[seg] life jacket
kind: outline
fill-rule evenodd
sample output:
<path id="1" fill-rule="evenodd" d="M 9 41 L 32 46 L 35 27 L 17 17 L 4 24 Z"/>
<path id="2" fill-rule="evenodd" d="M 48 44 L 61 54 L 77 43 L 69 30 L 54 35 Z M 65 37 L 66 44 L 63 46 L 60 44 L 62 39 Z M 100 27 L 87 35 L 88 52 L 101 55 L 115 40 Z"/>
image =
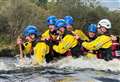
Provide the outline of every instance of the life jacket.
<path id="1" fill-rule="evenodd" d="M 88 58 L 96 58 L 97 57 L 98 58 L 99 57 L 99 53 L 98 50 L 86 50 L 84 47 L 84 52 L 85 50 L 86 54 L 85 56 Z M 92 37 L 89 37 L 88 33 L 85 34 L 88 36 L 89 40 L 88 42 L 90 42 L 96 39 L 97 38 L 96 34 L 95 36 L 91 38 Z"/>
<path id="2" fill-rule="evenodd" d="M 53 51 L 53 45 L 57 45 L 59 43 L 59 39 L 56 38 L 58 37 L 59 33 L 57 32 L 57 30 L 54 30 L 53 32 L 51 32 L 49 30 L 47 31 L 42 35 L 42 37 L 45 37 L 41 39 L 46 43 L 46 45 L 48 45 L 49 46 L 49 53 L 48 53 L 45 55 L 45 58 L 47 63 L 51 62 L 56 55 L 56 53 L 54 53 L 54 51 Z M 47 37 L 46 36 L 47 36 Z M 46 38 L 45 38 L 46 37 Z"/>
<path id="3" fill-rule="evenodd" d="M 57 34 L 58 36 L 57 30 L 55 30 L 52 32 L 51 32 L 48 30 L 44 32 L 41 36 L 41 40 L 46 40 L 44 39 L 52 40 L 56 39 Z"/>
<path id="4" fill-rule="evenodd" d="M 120 46 L 119 42 L 115 41 L 114 39 L 112 42 L 112 56 L 115 57 L 120 57 Z"/>
<path id="5" fill-rule="evenodd" d="M 50 37 L 49 34 L 49 30 L 45 31 L 41 36 L 41 40 L 44 40 L 49 38 Z"/>
<path id="6" fill-rule="evenodd" d="M 32 43 L 30 42 L 24 42 L 22 46 L 24 56 L 25 55 L 27 55 L 27 56 L 32 54 Z"/>
<path id="7" fill-rule="evenodd" d="M 35 40 L 31 42 L 26 41 L 22 44 L 23 54 L 29 57 L 31 54 L 32 56 L 34 52 L 33 49 L 35 46 L 40 40 L 41 39 L 37 37 L 36 39 L 35 37 Z"/>

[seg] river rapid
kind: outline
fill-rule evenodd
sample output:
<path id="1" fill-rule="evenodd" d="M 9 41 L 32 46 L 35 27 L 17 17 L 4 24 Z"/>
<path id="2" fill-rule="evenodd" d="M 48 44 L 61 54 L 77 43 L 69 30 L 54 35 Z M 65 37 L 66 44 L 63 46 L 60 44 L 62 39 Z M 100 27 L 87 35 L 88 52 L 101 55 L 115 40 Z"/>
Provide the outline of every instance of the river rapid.
<path id="1" fill-rule="evenodd" d="M 16 58 L 11 58 L 1 57 L 0 60 L 0 82 L 120 82 L 120 61 L 118 59 L 114 59 L 114 60 L 108 62 L 103 60 L 97 59 L 92 59 L 80 58 L 74 59 L 70 57 L 66 58 L 62 58 L 64 59 L 58 61 L 55 63 L 43 64 L 42 66 L 38 66 L 34 67 L 29 65 L 22 66 L 16 65 Z"/>

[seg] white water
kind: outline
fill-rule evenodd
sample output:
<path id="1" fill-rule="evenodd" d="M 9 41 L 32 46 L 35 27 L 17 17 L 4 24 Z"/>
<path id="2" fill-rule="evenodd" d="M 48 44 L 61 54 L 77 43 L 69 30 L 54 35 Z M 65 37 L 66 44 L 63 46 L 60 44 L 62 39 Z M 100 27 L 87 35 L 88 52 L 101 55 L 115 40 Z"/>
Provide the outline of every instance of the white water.
<path id="1" fill-rule="evenodd" d="M 51 66 L 59 68 L 66 68 L 76 70 L 76 69 L 80 69 L 89 68 L 97 70 L 102 70 L 106 71 L 109 70 L 115 72 L 120 72 L 120 60 L 116 59 L 114 59 L 110 61 L 106 61 L 102 59 L 94 59 L 96 58 L 91 59 L 83 58 L 85 57 L 74 59 L 71 57 L 66 57 L 68 58 L 63 58 L 65 59 L 60 60 L 56 63 L 52 64 L 48 64 L 45 66 Z"/>
<path id="2" fill-rule="evenodd" d="M 88 59 L 83 57 L 74 59 L 75 58 L 69 57 L 65 57 L 67 58 L 64 58 L 60 60 L 55 63 L 44 64 L 41 66 L 46 67 L 52 67 L 62 69 L 78 70 L 81 69 L 88 68 L 96 70 L 102 70 L 107 71 L 109 70 L 115 72 L 120 72 L 120 60 L 116 59 L 114 59 L 110 61 L 106 61 L 102 59 L 98 59 L 92 58 L 94 59 Z M 7 57 L 6 59 L 4 58 L 5 59 L 0 58 L 0 70 L 9 70 L 14 68 L 14 69 L 18 67 L 15 67 L 15 63 L 16 63 L 15 59 L 10 60 L 12 61 L 7 61 Z M 32 67 L 29 65 L 23 65 L 25 66 Z"/>
<path id="3" fill-rule="evenodd" d="M 7 58 L 1 57 L 0 60 L 0 70 L 7 70 L 5 71 L 9 70 L 13 69 L 11 70 L 15 69 L 14 62 L 15 64 L 15 59 L 13 58 Z"/>
<path id="4" fill-rule="evenodd" d="M 41 66 L 46 67 L 53 67 L 61 69 L 65 68 L 66 69 L 78 70 L 81 69 L 88 68 L 96 70 L 102 70 L 106 71 L 109 70 L 115 72 L 120 72 L 120 60 L 116 59 L 114 59 L 111 61 L 106 61 L 102 59 L 98 59 L 92 58 L 94 59 L 88 59 L 84 57 L 78 58 L 75 59 L 70 56 L 65 58 L 64 58 L 60 60 L 55 63 L 44 64 Z M 7 58 L 2 59 L 1 57 L 0 64 L 0 70 L 9 70 L 15 68 L 13 69 L 18 68 L 13 65 L 17 62 L 16 61 L 14 58 L 11 62 L 7 61 Z M 32 67 L 28 65 L 27 65 L 25 66 Z"/>
<path id="5" fill-rule="evenodd" d="M 116 59 L 113 60 L 108 62 L 103 60 L 97 59 L 92 59 L 80 58 L 74 59 L 71 57 L 66 57 L 68 58 L 64 58 L 55 63 L 51 63 L 42 65 L 44 67 L 52 67 L 62 69 L 64 69 L 68 71 L 53 69 L 45 69 L 35 72 L 31 70 L 31 72 L 27 72 L 25 73 L 23 72 L 14 74 L 1 74 L 0 81 L 1 82 L 120 82 L 120 74 L 117 74 L 100 71 L 87 70 L 79 71 L 79 69 L 90 68 L 97 70 L 110 70 L 116 72 L 120 72 L 120 61 Z M 16 62 L 15 59 L 4 58 L 0 58 L 0 70 L 13 70 L 18 68 L 20 67 L 15 67 L 14 63 Z M 66 74 L 69 73 L 71 74 Z"/>

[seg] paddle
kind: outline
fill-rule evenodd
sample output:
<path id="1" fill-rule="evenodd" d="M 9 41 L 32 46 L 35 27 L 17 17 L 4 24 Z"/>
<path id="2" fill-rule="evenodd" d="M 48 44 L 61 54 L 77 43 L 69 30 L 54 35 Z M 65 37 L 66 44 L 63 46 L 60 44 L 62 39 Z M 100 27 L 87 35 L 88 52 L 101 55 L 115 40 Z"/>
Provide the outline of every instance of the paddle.
<path id="1" fill-rule="evenodd" d="M 19 46 L 20 58 L 20 64 L 23 64 L 21 65 L 25 64 L 25 60 L 24 59 L 22 47 L 21 40 L 22 40 L 20 36 L 19 36 L 17 40 Z"/>

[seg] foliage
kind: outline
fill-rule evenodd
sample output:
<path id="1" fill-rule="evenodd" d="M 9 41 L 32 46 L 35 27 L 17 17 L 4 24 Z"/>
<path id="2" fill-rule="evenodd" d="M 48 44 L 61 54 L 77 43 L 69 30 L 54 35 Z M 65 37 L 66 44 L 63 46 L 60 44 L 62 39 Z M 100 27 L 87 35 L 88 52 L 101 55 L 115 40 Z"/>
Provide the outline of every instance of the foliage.
<path id="1" fill-rule="evenodd" d="M 1 34 L 0 38 L 4 41 L 11 42 L 15 42 L 16 37 L 21 33 L 26 25 L 33 24 L 37 26 L 38 27 L 40 31 L 44 32 L 45 29 L 48 29 L 44 27 L 46 27 L 47 26 L 45 22 L 46 22 L 46 17 L 50 15 L 55 15 L 59 18 L 63 18 L 63 16 L 68 15 L 70 15 L 74 17 L 75 21 L 74 27 L 84 29 L 84 26 L 85 28 L 87 24 L 92 23 L 97 23 L 100 19 L 104 18 L 108 18 L 111 20 L 113 28 L 112 29 L 112 33 L 119 35 L 120 35 L 119 30 L 120 32 L 120 23 L 119 25 L 120 19 L 120 12 L 110 11 L 107 8 L 100 6 L 98 1 L 96 0 L 57 0 L 57 2 L 53 2 L 56 0 L 52 0 L 52 2 L 46 2 L 49 0 L 0 0 L 0 36 Z M 6 38 L 2 39 L 4 37 L 3 36 Z M 6 39 L 8 40 L 5 40 Z"/>

